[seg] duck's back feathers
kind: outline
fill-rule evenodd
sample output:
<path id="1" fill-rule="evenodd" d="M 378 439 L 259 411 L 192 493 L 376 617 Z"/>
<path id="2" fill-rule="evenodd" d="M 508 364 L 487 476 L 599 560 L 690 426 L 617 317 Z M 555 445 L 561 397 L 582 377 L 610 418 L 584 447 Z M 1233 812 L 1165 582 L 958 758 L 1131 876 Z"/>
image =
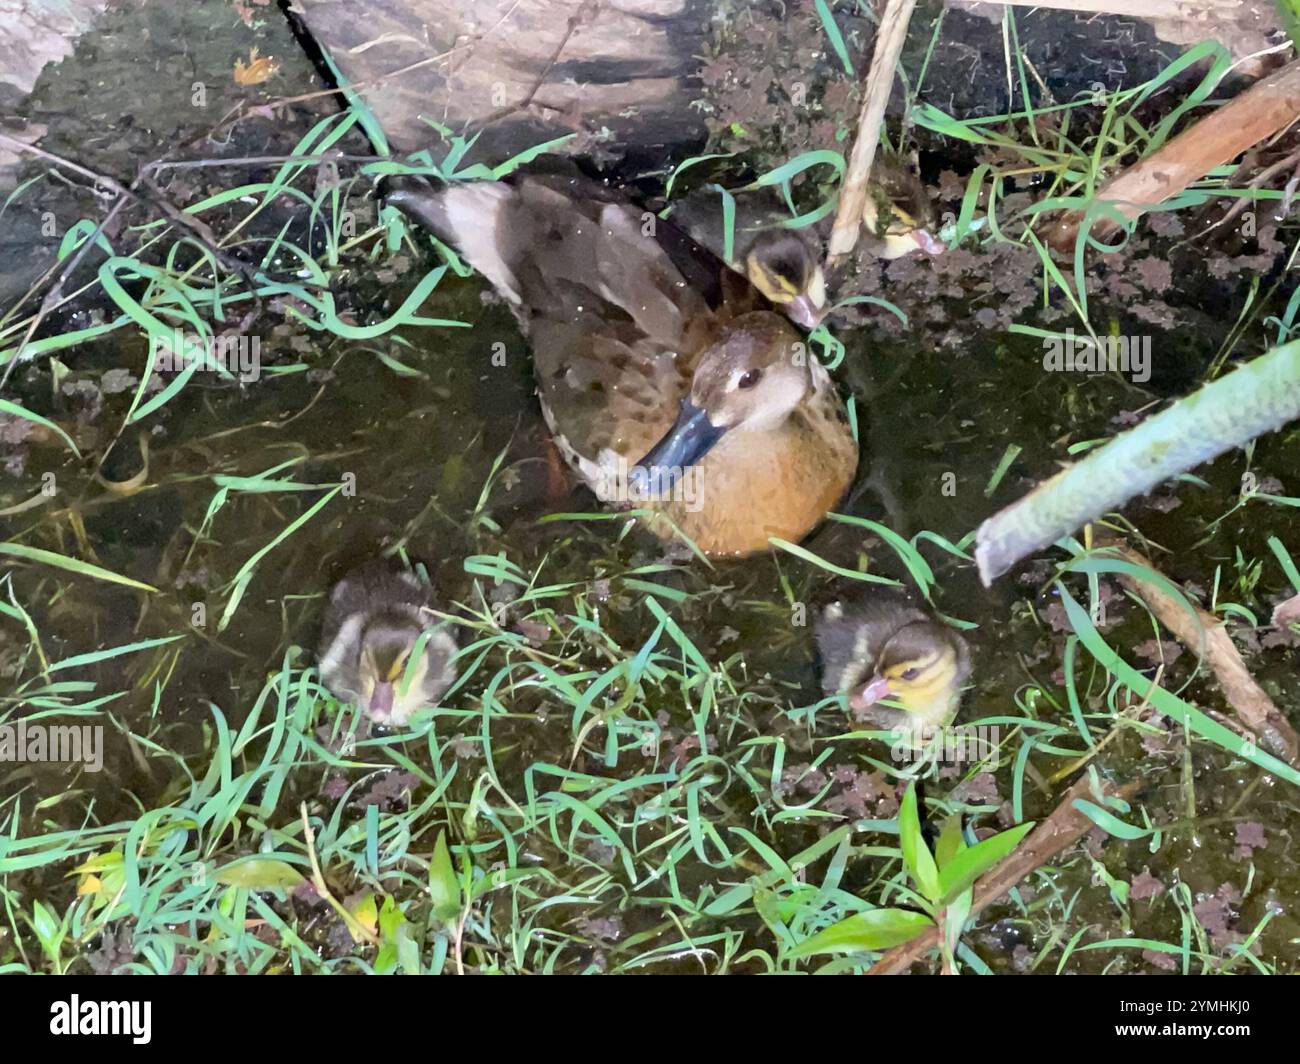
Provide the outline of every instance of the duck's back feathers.
<path id="1" fill-rule="evenodd" d="M 681 344 L 686 321 L 711 308 L 700 287 L 717 289 L 720 263 L 674 228 L 618 199 L 605 185 L 573 175 L 542 174 L 503 181 L 453 182 L 438 190 L 410 181 L 389 185 L 384 200 L 413 218 L 451 245 L 503 295 L 519 308 L 521 323 L 531 337 L 538 321 L 570 322 L 586 318 L 598 322 L 626 318 L 649 339 L 672 347 Z"/>

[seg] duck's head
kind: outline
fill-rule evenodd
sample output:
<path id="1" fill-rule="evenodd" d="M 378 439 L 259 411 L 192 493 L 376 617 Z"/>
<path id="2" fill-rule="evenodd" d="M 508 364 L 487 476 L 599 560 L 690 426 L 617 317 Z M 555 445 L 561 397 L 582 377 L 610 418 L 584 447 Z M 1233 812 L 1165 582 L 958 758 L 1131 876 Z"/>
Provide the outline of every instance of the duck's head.
<path id="1" fill-rule="evenodd" d="M 447 633 L 435 630 L 431 633 L 420 654 L 411 660 L 423 632 L 421 628 L 400 618 L 378 617 L 366 626 L 361 638 L 357 669 L 357 692 L 370 717 L 380 724 L 404 725 L 415 711 L 434 703 L 455 677 L 450 661 L 456 651 L 455 643 Z"/>
<path id="2" fill-rule="evenodd" d="M 920 178 L 919 164 L 914 154 L 900 158 L 880 156 L 873 165 L 862 221 L 873 237 L 872 249 L 879 258 L 894 259 L 919 250 L 936 256 L 947 249 L 934 233 L 936 220 L 932 203 Z"/>
<path id="3" fill-rule="evenodd" d="M 826 290 L 824 276 L 812 243 L 801 231 L 777 227 L 759 232 L 745 254 L 744 265 L 747 278 L 772 304 L 798 324 L 810 330 L 818 325 L 826 313 Z"/>
<path id="4" fill-rule="evenodd" d="M 875 659 L 849 687 L 847 694 L 850 707 L 861 711 L 887 699 L 920 718 L 930 721 L 939 721 L 949 716 L 956 698 L 970 671 L 964 641 L 948 627 L 932 620 L 914 620 L 901 627 L 886 640 Z"/>
<path id="5" fill-rule="evenodd" d="M 699 359 L 688 395 L 682 400 L 678 417 L 668 432 L 632 470 L 633 484 L 651 497 L 675 483 L 685 470 L 701 461 L 726 433 L 776 429 L 812 390 L 811 354 L 802 340 L 781 317 L 767 310 L 742 315 L 725 326 L 718 340 Z"/>

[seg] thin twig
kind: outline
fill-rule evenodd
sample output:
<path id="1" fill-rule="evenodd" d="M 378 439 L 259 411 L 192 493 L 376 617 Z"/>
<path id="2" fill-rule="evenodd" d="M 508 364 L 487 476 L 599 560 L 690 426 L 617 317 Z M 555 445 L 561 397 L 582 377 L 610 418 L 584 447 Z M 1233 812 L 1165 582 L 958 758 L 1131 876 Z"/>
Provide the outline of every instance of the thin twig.
<path id="1" fill-rule="evenodd" d="M 149 177 L 153 171 L 167 165 L 163 159 L 142 166 L 129 187 L 110 176 L 90 169 L 82 164 L 0 133 L 0 145 L 31 155 L 91 181 L 96 189 L 105 189 L 116 197 L 113 206 L 90 235 L 56 273 L 49 271 L 23 296 L 22 303 L 29 299 L 52 275 L 55 279 L 28 326 L 18 347 L 0 375 L 0 391 L 5 387 L 13 370 L 21 361 L 40 324 L 63 299 L 64 286 L 110 223 L 127 203 L 132 202 L 154 208 L 211 255 L 214 260 L 230 273 L 243 278 L 251 289 L 261 280 L 275 281 L 274 276 L 247 263 L 223 248 L 219 239 L 205 222 L 173 205 Z"/>
<path id="2" fill-rule="evenodd" d="M 915 0 L 889 0 L 880 20 L 866 91 L 858 121 L 857 136 L 844 182 L 841 187 L 839 203 L 828 247 L 827 267 L 834 266 L 855 248 L 868 195 L 868 181 L 879 140 L 880 128 L 892 88 L 895 72 L 906 35 Z"/>
<path id="3" fill-rule="evenodd" d="M 1209 665 L 1226 700 L 1240 721 L 1255 734 L 1267 750 L 1294 766 L 1300 765 L 1300 736 L 1266 693 L 1253 678 L 1219 618 L 1195 606 L 1194 615 L 1154 582 L 1122 571 L 1118 576 L 1123 585 L 1139 596 L 1164 627 L 1189 649 Z M 1126 561 L 1144 569 L 1155 571 L 1152 561 L 1133 549 L 1119 544 L 1106 543 Z"/>
<path id="4" fill-rule="evenodd" d="M 14 368 L 19 364 L 26 349 L 40 324 L 51 310 L 62 300 L 64 285 L 93 245 L 97 242 L 105 229 L 128 200 L 120 196 L 111 209 L 77 251 L 57 273 L 55 284 L 47 293 L 24 334 L 23 338 L 13 356 L 8 361 L 0 377 L 0 392 L 4 389 Z"/>
<path id="5" fill-rule="evenodd" d="M 313 887 L 317 894 L 329 904 L 343 920 L 353 939 L 363 938 L 372 945 L 378 945 L 380 940 L 376 935 L 359 922 L 355 916 L 335 898 L 326 883 L 319 862 L 315 846 L 315 835 L 311 826 L 305 802 L 300 802 L 300 811 L 304 832 L 304 837 L 312 870 L 312 879 Z"/>
<path id="6" fill-rule="evenodd" d="M 586 0 L 569 18 L 564 32 L 548 60 L 522 100 L 518 103 L 505 106 L 490 114 L 477 124 L 484 127 L 508 116 L 531 108 L 536 95 L 559 60 L 563 52 L 581 21 L 596 12 L 600 6 L 595 0 Z"/>

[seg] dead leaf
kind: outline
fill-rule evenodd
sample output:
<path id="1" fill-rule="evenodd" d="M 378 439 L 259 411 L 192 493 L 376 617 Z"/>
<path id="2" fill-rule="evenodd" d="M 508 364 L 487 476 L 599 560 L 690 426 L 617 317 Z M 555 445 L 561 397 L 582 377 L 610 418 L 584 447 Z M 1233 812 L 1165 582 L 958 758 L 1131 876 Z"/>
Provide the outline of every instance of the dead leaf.
<path id="1" fill-rule="evenodd" d="M 1284 628 L 1295 622 L 1300 622 L 1300 593 L 1277 605 L 1273 612 L 1271 620 L 1273 625 L 1279 628 Z"/>
<path id="2" fill-rule="evenodd" d="M 259 56 L 259 48 L 253 47 L 250 53 L 247 66 L 240 59 L 236 59 L 233 77 L 237 84 L 244 85 L 254 85 L 263 83 L 279 71 L 278 65 L 272 56 Z"/>

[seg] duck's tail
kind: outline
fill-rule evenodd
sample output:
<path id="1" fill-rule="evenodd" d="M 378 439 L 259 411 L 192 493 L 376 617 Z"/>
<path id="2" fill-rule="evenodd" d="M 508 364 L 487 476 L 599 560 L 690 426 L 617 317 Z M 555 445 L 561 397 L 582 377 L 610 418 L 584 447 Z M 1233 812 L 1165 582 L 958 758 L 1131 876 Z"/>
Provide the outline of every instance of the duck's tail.
<path id="1" fill-rule="evenodd" d="M 516 193 L 509 185 L 495 181 L 452 182 L 439 189 L 419 176 L 403 175 L 386 178 L 379 189 L 383 202 L 399 211 L 410 220 L 452 246 L 500 292 L 516 304 L 520 302 L 519 284 L 503 256 L 502 215 Z"/>

